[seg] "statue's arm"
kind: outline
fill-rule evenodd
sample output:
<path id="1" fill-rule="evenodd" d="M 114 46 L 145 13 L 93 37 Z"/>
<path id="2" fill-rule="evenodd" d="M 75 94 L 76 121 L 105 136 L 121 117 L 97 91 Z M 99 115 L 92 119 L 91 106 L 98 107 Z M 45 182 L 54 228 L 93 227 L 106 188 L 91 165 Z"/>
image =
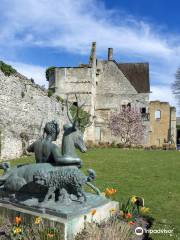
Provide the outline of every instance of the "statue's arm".
<path id="1" fill-rule="evenodd" d="M 29 147 L 28 145 L 27 151 L 30 152 L 34 152 L 34 143 L 32 143 Z"/>
<path id="2" fill-rule="evenodd" d="M 67 157 L 63 156 L 62 155 L 59 148 L 56 146 L 54 146 L 52 150 L 52 152 L 55 162 L 59 165 L 77 165 L 82 166 L 82 161 L 80 159 L 76 158 L 76 159 L 72 157 L 71 159 L 71 157 Z"/>

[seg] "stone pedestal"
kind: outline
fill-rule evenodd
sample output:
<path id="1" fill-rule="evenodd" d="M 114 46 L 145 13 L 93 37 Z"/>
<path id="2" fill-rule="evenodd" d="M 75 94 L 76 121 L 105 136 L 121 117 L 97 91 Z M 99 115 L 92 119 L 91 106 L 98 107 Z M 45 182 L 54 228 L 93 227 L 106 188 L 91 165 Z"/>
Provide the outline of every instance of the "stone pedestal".
<path id="1" fill-rule="evenodd" d="M 24 224 L 31 223 L 33 218 L 39 216 L 44 219 L 49 226 L 54 227 L 58 226 L 62 234 L 64 240 L 73 240 L 73 237 L 79 232 L 81 232 L 84 227 L 85 222 L 89 222 L 94 221 L 99 223 L 104 220 L 107 220 L 111 215 L 111 209 L 119 210 L 119 203 L 114 201 L 110 201 L 106 199 L 100 200 L 100 198 L 98 202 L 97 198 L 92 204 L 87 204 L 83 205 L 79 204 L 79 209 L 76 205 L 76 209 L 70 207 L 64 208 L 59 207 L 56 211 L 49 210 L 44 208 L 38 208 L 27 206 L 20 205 L 15 203 L 11 203 L 0 201 L 0 214 L 7 216 L 12 220 L 19 214 L 22 216 Z M 92 213 L 94 210 L 95 214 L 93 216 Z"/>

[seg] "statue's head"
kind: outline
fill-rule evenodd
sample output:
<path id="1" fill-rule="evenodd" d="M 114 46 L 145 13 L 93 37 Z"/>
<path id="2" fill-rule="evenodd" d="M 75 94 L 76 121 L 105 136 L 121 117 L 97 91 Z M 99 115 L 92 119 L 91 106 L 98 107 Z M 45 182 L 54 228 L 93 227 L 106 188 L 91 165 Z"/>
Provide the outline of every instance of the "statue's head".
<path id="1" fill-rule="evenodd" d="M 59 136 L 60 130 L 58 123 L 54 120 L 53 121 L 46 123 L 45 127 L 44 128 L 44 134 L 45 132 L 47 136 L 51 136 L 52 140 L 52 141 L 56 141 L 58 134 Z"/>
<path id="2" fill-rule="evenodd" d="M 76 149 L 77 148 L 82 152 L 86 152 L 87 150 L 84 140 L 84 134 L 77 128 L 75 132 L 73 134 L 73 138 Z"/>
<path id="3" fill-rule="evenodd" d="M 68 124 L 64 124 L 63 129 L 64 129 L 64 133 L 63 138 L 65 139 L 67 136 L 69 140 L 69 144 L 72 144 L 82 152 L 86 152 L 87 150 L 83 137 L 83 134 L 79 128 L 70 123 L 66 123 Z"/>
<path id="4" fill-rule="evenodd" d="M 34 173 L 33 177 L 33 181 L 38 184 L 40 185 L 47 186 L 49 181 L 49 177 L 50 177 L 49 173 L 45 173 L 42 171 L 38 171 Z"/>

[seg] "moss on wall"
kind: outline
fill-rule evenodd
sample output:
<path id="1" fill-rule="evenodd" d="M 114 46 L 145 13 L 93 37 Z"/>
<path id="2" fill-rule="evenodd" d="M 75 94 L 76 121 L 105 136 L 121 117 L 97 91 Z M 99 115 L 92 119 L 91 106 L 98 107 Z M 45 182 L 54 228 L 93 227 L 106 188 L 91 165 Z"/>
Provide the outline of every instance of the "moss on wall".
<path id="1" fill-rule="evenodd" d="M 56 67 L 52 66 L 48 68 L 47 67 L 45 74 L 46 74 L 46 78 L 48 82 L 49 80 L 50 72 L 54 70 L 55 68 Z"/>
<path id="2" fill-rule="evenodd" d="M 0 61 L 0 70 L 6 75 L 4 76 L 9 76 L 14 74 L 18 72 L 12 67 L 12 66 L 7 64 L 2 61 Z"/>

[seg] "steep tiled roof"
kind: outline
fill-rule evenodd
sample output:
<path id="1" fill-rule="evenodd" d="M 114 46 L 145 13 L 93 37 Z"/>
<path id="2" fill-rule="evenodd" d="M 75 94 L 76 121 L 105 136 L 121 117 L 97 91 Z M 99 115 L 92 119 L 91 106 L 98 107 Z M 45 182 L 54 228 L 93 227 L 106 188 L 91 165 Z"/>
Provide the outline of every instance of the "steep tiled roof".
<path id="1" fill-rule="evenodd" d="M 131 83 L 137 91 L 137 92 L 142 93 L 146 93 L 150 92 L 149 72 L 149 64 L 147 63 L 118 63 L 114 61 L 126 77 Z"/>

